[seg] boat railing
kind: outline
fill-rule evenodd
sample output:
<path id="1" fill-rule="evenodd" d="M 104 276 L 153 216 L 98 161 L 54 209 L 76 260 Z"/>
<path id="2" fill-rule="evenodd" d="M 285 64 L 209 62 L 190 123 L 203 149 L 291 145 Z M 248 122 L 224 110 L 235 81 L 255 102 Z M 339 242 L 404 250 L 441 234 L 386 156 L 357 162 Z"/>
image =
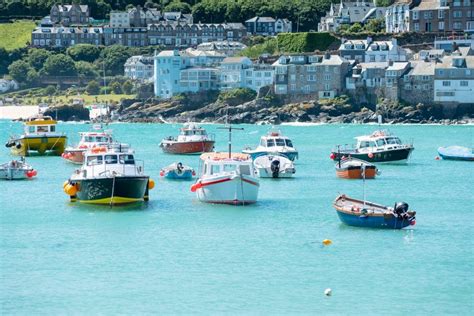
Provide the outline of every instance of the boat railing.
<path id="1" fill-rule="evenodd" d="M 338 151 L 345 152 L 350 151 L 354 151 L 358 148 L 353 144 L 345 144 L 343 145 L 339 145 L 334 149 L 333 150 L 336 154 Z"/>

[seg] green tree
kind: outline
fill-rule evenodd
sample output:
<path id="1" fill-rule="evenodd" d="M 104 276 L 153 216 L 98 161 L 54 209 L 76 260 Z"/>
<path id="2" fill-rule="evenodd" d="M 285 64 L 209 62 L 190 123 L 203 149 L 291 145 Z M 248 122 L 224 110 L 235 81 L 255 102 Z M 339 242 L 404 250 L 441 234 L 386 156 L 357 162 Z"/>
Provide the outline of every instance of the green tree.
<path id="1" fill-rule="evenodd" d="M 86 87 L 86 92 L 90 95 L 98 95 L 100 92 L 100 87 L 97 81 L 93 80 L 89 82 Z"/>
<path id="2" fill-rule="evenodd" d="M 85 61 L 79 61 L 75 63 L 75 65 L 77 72 L 78 75 L 84 77 L 88 78 L 91 77 L 98 77 L 98 73 L 93 64 L 90 63 Z"/>
<path id="3" fill-rule="evenodd" d="M 112 45 L 104 48 L 101 54 L 103 65 L 96 65 L 101 68 L 104 67 L 107 75 L 123 75 L 124 69 L 124 65 L 127 59 L 132 56 L 134 50 L 130 48 L 124 46 L 118 45 Z"/>
<path id="4" fill-rule="evenodd" d="M 100 57 L 100 48 L 94 45 L 88 44 L 80 44 L 69 47 L 66 52 L 73 60 L 78 61 L 82 61 L 93 62 Z"/>
<path id="5" fill-rule="evenodd" d="M 48 85 L 44 90 L 45 95 L 47 96 L 51 96 L 55 94 L 56 92 L 56 87 L 52 85 Z"/>
<path id="6" fill-rule="evenodd" d="M 18 60 L 14 62 L 8 67 L 9 75 L 15 80 L 21 84 L 27 83 L 28 76 L 28 72 L 33 69 L 28 62 L 27 62 L 23 60 Z"/>
<path id="7" fill-rule="evenodd" d="M 178 0 L 174 0 L 164 7 L 164 11 L 167 12 L 179 12 L 187 14 L 187 13 L 191 13 L 191 7 L 188 3 L 184 3 Z"/>
<path id="8" fill-rule="evenodd" d="M 366 31 L 371 32 L 377 33 L 378 32 L 383 32 L 385 29 L 385 20 L 383 19 L 372 19 L 368 21 L 364 27 Z"/>
<path id="9" fill-rule="evenodd" d="M 122 89 L 123 93 L 127 94 L 128 95 L 132 94 L 133 89 L 133 85 L 131 81 L 129 80 L 125 81 L 122 85 Z"/>
<path id="10" fill-rule="evenodd" d="M 62 54 L 51 55 L 51 56 L 47 58 L 41 71 L 43 74 L 53 76 L 76 76 L 77 72 L 74 61 L 69 56 Z"/>
<path id="11" fill-rule="evenodd" d="M 115 81 L 110 84 L 110 88 L 114 94 L 121 94 L 122 92 L 122 87 L 119 82 Z"/>
<path id="12" fill-rule="evenodd" d="M 363 29 L 361 25 L 362 24 L 356 23 L 354 23 L 348 30 L 348 32 L 355 33 L 359 33 L 363 31 Z"/>
<path id="13" fill-rule="evenodd" d="M 33 68 L 38 71 L 42 68 L 45 62 L 52 54 L 48 50 L 44 49 L 41 49 L 33 48 L 29 50 L 27 58 L 28 61 Z"/>

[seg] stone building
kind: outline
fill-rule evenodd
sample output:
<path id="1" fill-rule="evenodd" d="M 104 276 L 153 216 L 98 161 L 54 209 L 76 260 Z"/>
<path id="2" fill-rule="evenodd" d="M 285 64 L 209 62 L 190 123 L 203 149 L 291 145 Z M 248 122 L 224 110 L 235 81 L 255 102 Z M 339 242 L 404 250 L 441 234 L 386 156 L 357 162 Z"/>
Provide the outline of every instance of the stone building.
<path id="1" fill-rule="evenodd" d="M 282 55 L 273 65 L 275 73 L 275 81 L 274 85 L 275 93 L 281 95 L 310 97 L 315 99 L 322 98 L 333 98 L 342 93 L 345 89 L 345 77 L 350 68 L 350 63 L 346 60 L 336 55 L 315 55 L 298 54 L 294 55 Z"/>
<path id="2" fill-rule="evenodd" d="M 89 23 L 90 13 L 88 5 L 82 5 L 76 4 L 68 5 L 54 4 L 50 10 L 50 21 L 55 24 L 60 24 L 65 26 L 74 25 L 83 25 Z"/>
<path id="3" fill-rule="evenodd" d="M 263 36 L 275 35 L 279 33 L 288 33 L 292 32 L 292 22 L 287 19 L 275 19 L 271 17 L 261 17 L 257 16 L 245 21 L 245 25 L 248 33 L 256 35 L 265 35 Z"/>
<path id="4" fill-rule="evenodd" d="M 410 13 L 410 30 L 417 32 L 449 32 L 453 31 L 457 32 L 470 31 L 474 31 L 474 9 L 473 0 L 421 0 L 420 4 L 412 9 Z"/>
<path id="5" fill-rule="evenodd" d="M 104 45 L 103 31 L 103 27 L 82 27 L 74 26 L 67 27 L 63 26 L 53 27 L 38 27 L 33 30 L 31 44 L 35 47 L 69 47 L 77 44 L 81 44 Z"/>
<path id="6" fill-rule="evenodd" d="M 411 61 L 410 70 L 403 77 L 400 93 L 400 98 L 404 101 L 413 104 L 423 103 L 426 104 L 431 104 L 434 99 L 434 77 L 436 61 L 432 60 L 428 61 L 421 60 L 417 61 Z"/>

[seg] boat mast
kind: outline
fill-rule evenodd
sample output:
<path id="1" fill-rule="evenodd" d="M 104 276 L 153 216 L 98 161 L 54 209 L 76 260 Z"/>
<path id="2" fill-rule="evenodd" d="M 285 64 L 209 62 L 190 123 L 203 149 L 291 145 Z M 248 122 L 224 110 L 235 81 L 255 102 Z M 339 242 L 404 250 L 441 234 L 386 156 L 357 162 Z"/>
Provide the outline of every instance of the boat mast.
<path id="1" fill-rule="evenodd" d="M 218 129 L 228 129 L 228 158 L 231 159 L 232 153 L 232 130 L 245 130 L 242 128 L 234 128 L 230 125 L 232 124 L 228 122 L 228 109 L 227 107 L 226 124 L 228 126 L 224 127 Z"/>
<path id="2" fill-rule="evenodd" d="M 366 196 L 365 185 L 366 175 L 365 173 L 366 169 L 366 165 L 364 164 L 362 164 L 361 168 L 363 179 L 363 206 L 365 209 L 366 203 Z"/>

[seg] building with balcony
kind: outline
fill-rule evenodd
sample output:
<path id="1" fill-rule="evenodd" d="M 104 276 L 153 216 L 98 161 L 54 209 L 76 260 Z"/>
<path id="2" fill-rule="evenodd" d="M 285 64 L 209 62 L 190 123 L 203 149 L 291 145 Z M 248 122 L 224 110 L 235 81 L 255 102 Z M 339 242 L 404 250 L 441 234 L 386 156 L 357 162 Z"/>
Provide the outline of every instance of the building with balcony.
<path id="1" fill-rule="evenodd" d="M 154 56 L 146 56 L 140 55 L 138 56 L 133 56 L 128 58 L 124 66 L 124 76 L 129 78 L 135 80 L 142 82 L 148 82 L 153 80 L 154 70 Z"/>

